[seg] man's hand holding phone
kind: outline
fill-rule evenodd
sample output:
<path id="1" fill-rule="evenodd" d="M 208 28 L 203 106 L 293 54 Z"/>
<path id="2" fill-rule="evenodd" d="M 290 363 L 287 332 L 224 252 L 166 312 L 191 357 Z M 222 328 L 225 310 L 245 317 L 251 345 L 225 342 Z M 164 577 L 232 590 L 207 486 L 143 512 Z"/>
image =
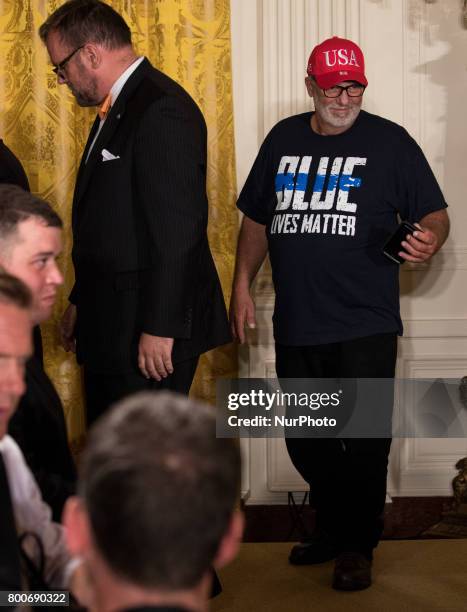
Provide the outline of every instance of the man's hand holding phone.
<path id="1" fill-rule="evenodd" d="M 412 224 L 406 221 L 403 221 L 385 244 L 383 248 L 383 253 L 392 260 L 400 264 L 406 261 L 417 263 L 422 263 L 428 260 L 438 249 L 438 238 L 431 230 L 424 228 L 418 223 Z"/>

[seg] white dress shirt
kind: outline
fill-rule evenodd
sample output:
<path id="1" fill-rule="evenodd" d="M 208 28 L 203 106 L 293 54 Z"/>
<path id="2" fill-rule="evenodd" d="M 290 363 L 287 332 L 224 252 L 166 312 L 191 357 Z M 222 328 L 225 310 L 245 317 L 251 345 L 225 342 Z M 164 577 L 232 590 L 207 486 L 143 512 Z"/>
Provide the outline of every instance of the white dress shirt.
<path id="1" fill-rule="evenodd" d="M 13 510 L 18 536 L 30 531 L 36 534 L 42 543 L 45 561 L 43 577 L 51 589 L 67 589 L 71 574 L 79 561 L 71 558 L 66 548 L 64 536 L 64 529 L 62 525 L 52 521 L 50 508 L 42 499 L 41 493 L 20 449 L 16 443 L 9 435 L 5 435 L 0 441 L 0 451 L 3 457 L 6 472 L 8 479 Z M 31 560 L 37 565 L 39 564 L 37 545 L 31 538 L 25 538 L 23 549 Z"/>
<path id="2" fill-rule="evenodd" d="M 111 106 L 114 105 L 117 98 L 130 76 L 135 71 L 145 58 L 143 56 L 136 59 L 121 75 L 115 82 L 112 87 L 110 91 L 111 102 Z M 105 121 L 107 117 L 104 117 L 100 122 L 98 129 L 91 145 L 88 151 L 86 158 L 85 163 L 88 161 L 90 154 L 99 135 Z"/>

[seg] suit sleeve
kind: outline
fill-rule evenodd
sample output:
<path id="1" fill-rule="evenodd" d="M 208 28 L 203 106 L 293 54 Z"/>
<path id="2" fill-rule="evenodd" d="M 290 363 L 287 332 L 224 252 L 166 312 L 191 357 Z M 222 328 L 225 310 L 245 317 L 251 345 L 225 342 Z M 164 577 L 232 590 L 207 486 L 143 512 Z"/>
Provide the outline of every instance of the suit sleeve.
<path id="1" fill-rule="evenodd" d="M 135 137 L 134 173 L 135 179 L 135 211 L 141 225 L 139 234 L 142 238 L 141 250 L 148 265 L 143 277 L 141 293 L 142 331 L 154 335 L 177 338 L 189 338 L 191 334 L 191 316 L 198 264 L 206 235 L 208 211 L 206 192 L 206 127 L 200 112 L 191 100 L 175 96 L 166 96 L 149 105 Z"/>

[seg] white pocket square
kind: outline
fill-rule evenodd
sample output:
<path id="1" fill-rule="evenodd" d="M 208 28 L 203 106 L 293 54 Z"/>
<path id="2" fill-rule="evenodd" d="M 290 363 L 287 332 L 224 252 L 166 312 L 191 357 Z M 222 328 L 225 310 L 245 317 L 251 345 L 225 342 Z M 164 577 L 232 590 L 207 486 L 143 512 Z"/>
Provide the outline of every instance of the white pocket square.
<path id="1" fill-rule="evenodd" d="M 108 161 L 117 160 L 115 159 L 120 159 L 120 156 L 116 156 L 114 155 L 106 149 L 103 149 L 101 152 L 102 156 L 102 160 L 103 162 Z"/>

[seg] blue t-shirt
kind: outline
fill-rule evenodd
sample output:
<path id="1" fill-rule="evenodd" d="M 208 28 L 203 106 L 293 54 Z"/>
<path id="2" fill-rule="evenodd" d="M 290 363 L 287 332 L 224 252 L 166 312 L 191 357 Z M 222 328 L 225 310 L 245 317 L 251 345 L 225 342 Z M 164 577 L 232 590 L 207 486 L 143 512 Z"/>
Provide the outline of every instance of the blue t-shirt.
<path id="1" fill-rule="evenodd" d="M 279 122 L 266 137 L 236 204 L 246 216 L 266 227 L 276 300 L 273 320 L 276 343 L 303 346 L 338 342 L 380 333 L 402 332 L 399 304 L 399 266 L 381 253 L 384 243 L 398 225 L 398 214 L 402 220 L 418 222 L 426 215 L 447 206 L 437 182 L 420 147 L 401 126 L 361 110 L 350 130 L 335 136 L 321 136 L 310 128 L 311 113 L 300 114 Z"/>

